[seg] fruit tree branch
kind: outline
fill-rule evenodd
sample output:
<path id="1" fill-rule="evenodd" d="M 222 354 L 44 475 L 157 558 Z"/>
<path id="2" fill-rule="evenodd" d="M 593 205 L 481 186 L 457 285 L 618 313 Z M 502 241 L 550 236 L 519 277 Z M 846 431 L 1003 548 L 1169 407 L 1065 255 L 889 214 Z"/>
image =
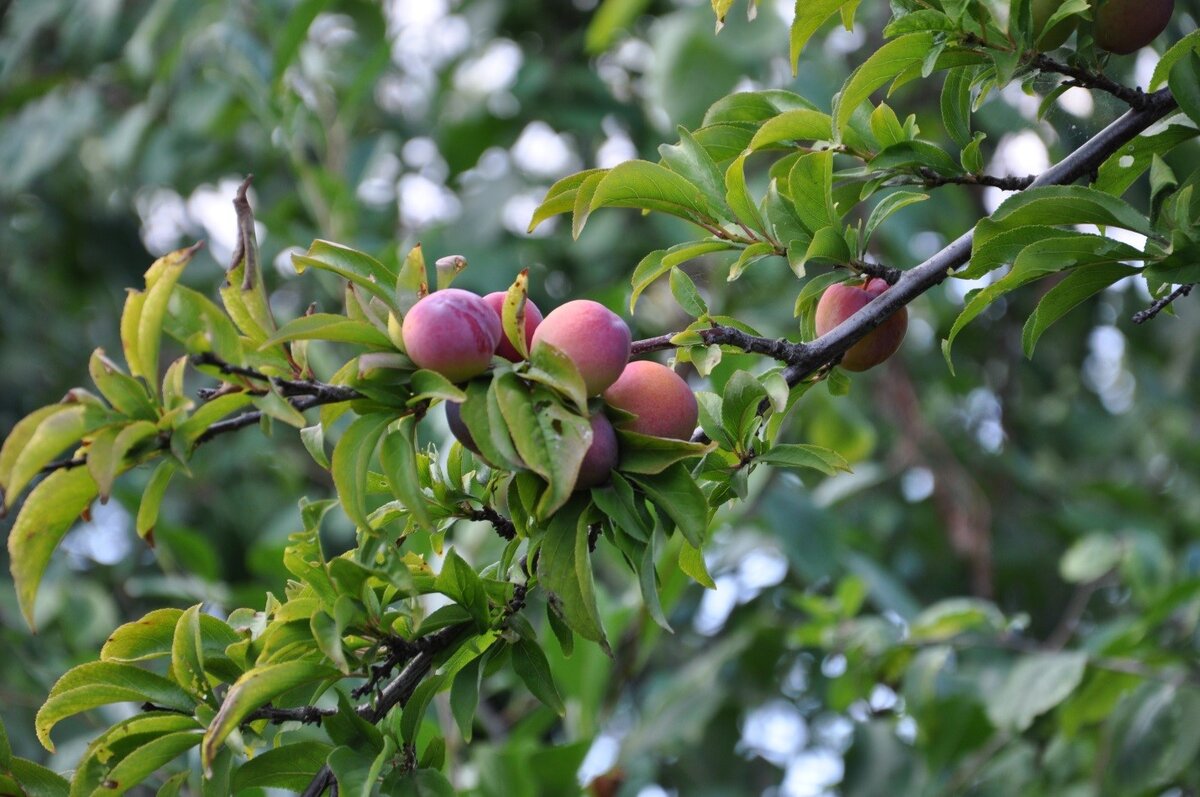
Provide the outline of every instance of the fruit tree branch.
<path id="1" fill-rule="evenodd" d="M 1195 283 L 1181 285 L 1168 295 L 1155 301 L 1152 305 L 1134 314 L 1131 319 L 1133 323 L 1139 325 L 1150 321 L 1168 306 L 1178 299 L 1190 295 Z"/>
<path id="2" fill-rule="evenodd" d="M 1156 95 L 1148 95 L 1139 88 L 1130 88 L 1113 80 L 1103 73 L 1085 69 L 1055 60 L 1043 53 L 1038 53 L 1030 63 L 1033 67 L 1042 72 L 1059 74 L 1071 78 L 1070 85 L 1104 91 L 1128 104 L 1132 109 L 1140 111 L 1150 110 L 1154 107 Z"/>

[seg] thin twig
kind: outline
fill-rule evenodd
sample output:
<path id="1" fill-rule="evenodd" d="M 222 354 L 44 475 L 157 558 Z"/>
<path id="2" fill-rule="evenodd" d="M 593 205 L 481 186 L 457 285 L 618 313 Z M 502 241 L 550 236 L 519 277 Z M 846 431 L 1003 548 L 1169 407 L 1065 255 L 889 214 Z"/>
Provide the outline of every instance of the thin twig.
<path id="1" fill-rule="evenodd" d="M 1138 312 L 1132 316 L 1132 322 L 1139 325 L 1148 322 L 1179 298 L 1189 296 L 1195 284 L 1182 284 L 1168 295 L 1154 302 L 1151 306 Z"/>
<path id="2" fill-rule="evenodd" d="M 1102 73 L 1089 70 L 1058 61 L 1042 53 L 1038 53 L 1030 63 L 1037 71 L 1060 74 L 1071 78 L 1071 85 L 1085 88 L 1102 90 L 1123 101 L 1135 110 L 1142 111 L 1150 109 L 1153 105 L 1152 95 L 1148 95 L 1139 88 L 1130 88 L 1115 81 Z"/>
<path id="3" fill-rule="evenodd" d="M 491 523 L 499 536 L 507 541 L 516 538 L 516 528 L 512 521 L 498 513 L 493 507 L 486 505 L 479 509 L 475 509 L 468 504 L 463 506 L 467 519 L 475 521 L 485 521 Z"/>
<path id="4" fill-rule="evenodd" d="M 942 175 L 927 167 L 921 167 L 917 170 L 922 179 L 922 185 L 926 188 L 934 188 L 951 184 L 992 187 L 1007 191 L 1019 191 L 1029 187 L 1037 177 L 1032 175 L 1024 176 L 1008 176 L 1002 177 L 984 174 L 969 174 L 949 176 Z"/>
<path id="5" fill-rule="evenodd" d="M 717 344 L 733 346 L 747 352 L 765 355 L 785 363 L 790 363 L 797 354 L 799 344 L 793 343 L 785 339 L 775 339 L 756 336 L 729 326 L 715 325 L 706 329 L 698 330 L 698 334 L 707 345 Z M 675 348 L 677 344 L 673 343 L 671 339 L 682 333 L 671 333 L 637 341 L 631 345 L 631 355 L 636 356 L 662 350 Z"/>

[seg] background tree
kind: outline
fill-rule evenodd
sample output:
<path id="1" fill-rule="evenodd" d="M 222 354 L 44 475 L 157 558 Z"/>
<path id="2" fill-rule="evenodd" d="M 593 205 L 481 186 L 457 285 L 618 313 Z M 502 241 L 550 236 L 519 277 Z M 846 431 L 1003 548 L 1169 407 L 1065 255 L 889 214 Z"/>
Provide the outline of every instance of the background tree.
<path id="1" fill-rule="evenodd" d="M 1178 114 L 1101 163 L 1085 150 L 1078 173 L 1147 215 L 1077 195 L 1052 194 L 1034 220 L 1129 226 L 1117 244 L 1040 229 L 999 229 L 1024 248 L 1052 238 L 1079 258 L 1046 257 L 1070 276 L 1001 295 L 995 275 L 1019 250 L 968 266 L 968 277 L 930 290 L 932 269 L 911 269 L 999 206 L 1001 188 L 1022 187 L 1135 105 L 1115 143 L 1124 145 L 1172 108 L 1167 94 L 1148 99 L 1122 87 L 1165 82 L 1193 119 L 1195 11 L 1181 2 L 1159 46 L 1179 41 L 1162 68 L 1152 52 L 1111 60 L 1093 50 L 1085 2 L 1064 2 L 1059 18 L 1084 17 L 1069 49 L 1040 58 L 1029 5 L 992 3 L 864 4 L 850 34 L 829 22 L 808 43 L 790 77 L 787 10 L 764 6 L 753 23 L 736 6 L 715 38 L 711 8 L 611 1 L 549 15 L 533 4 L 287 3 L 104 6 L 67 2 L 12 3 L 4 17 L 0 201 L 5 269 L 3 429 L 86 377 L 86 349 L 98 344 L 119 360 L 121 301 L 150 258 L 206 237 L 182 283 L 211 298 L 238 241 L 228 203 L 246 171 L 253 171 L 260 260 L 276 319 L 297 318 L 314 297 L 329 312 L 341 310 L 342 281 L 317 271 L 292 279 L 290 249 L 320 237 L 354 245 L 397 271 L 417 239 L 432 256 L 461 252 L 471 264 L 455 286 L 503 290 L 522 267 L 543 310 L 582 295 L 626 307 L 628 276 L 647 254 L 707 233 L 667 214 L 601 210 L 572 242 L 558 217 L 524 234 L 530 216 L 557 177 L 635 157 L 681 161 L 689 153 L 676 124 L 702 138 L 706 110 L 735 90 L 788 89 L 830 112 L 830 99 L 879 46 L 892 13 L 890 53 L 917 77 L 885 101 L 897 111 L 894 149 L 835 136 L 839 210 L 873 177 L 932 195 L 881 224 L 861 254 L 817 235 L 804 284 L 788 274 L 810 251 L 780 237 L 701 256 L 646 288 L 633 318 L 636 339 L 682 330 L 698 315 L 691 283 L 714 312 L 797 341 L 792 300 L 846 274 L 826 262 L 870 261 L 910 272 L 890 295 L 916 301 L 900 358 L 851 383 L 835 372 L 784 417 L 781 439 L 832 448 L 854 465 L 852 475 L 756 468 L 713 522 L 705 556 L 716 590 L 701 591 L 670 562 L 660 561 L 662 612 L 676 633 L 659 631 L 616 547 L 601 541 L 594 557 L 600 616 L 615 655 L 580 639 L 568 659 L 545 627 L 537 637 L 567 710 L 562 721 L 517 663 L 486 674 L 469 747 L 454 722 L 456 700 L 433 699 L 410 763 L 394 748 L 382 766 L 438 765 L 463 792 L 563 794 L 582 767 L 588 777 L 618 764 L 626 794 L 656 785 L 684 793 L 739 794 L 780 785 L 783 794 L 913 792 L 1155 793 L 1196 789 L 1193 670 L 1196 610 L 1193 368 L 1195 315 L 1135 326 L 1129 316 L 1190 281 L 1195 123 Z M 305 526 L 294 501 L 333 495 L 328 476 L 283 427 L 269 441 L 250 429 L 196 449 L 191 482 L 176 477 L 155 523 L 153 554 L 133 533 L 151 467 L 132 470 L 51 560 L 38 595 L 35 638 L 26 632 L 12 589 L 4 593 L 4 718 L 16 756 L 40 759 L 33 715 L 60 674 L 90 659 L 116 626 L 164 605 L 262 609 L 265 590 L 284 598 L 287 535 Z M 364 752 L 376 738 L 350 721 L 275 725 L 267 708 L 239 733 L 278 742 L 317 771 L 331 741 Z M 130 714 L 126 703 L 69 718 L 54 730 L 54 770 L 71 770 L 97 732 Z M 1021 347 L 1026 318 L 1098 271 L 1087 302 L 1059 322 L 1028 362 Z M 723 394 L 739 369 L 763 370 L 763 358 L 704 346 L 681 352 L 704 376 L 693 384 Z M 504 544 L 485 517 L 455 525 L 448 546 L 480 569 L 498 560 Z M 995 282 L 990 304 L 959 337 L 956 323 L 968 289 Z M 321 528 L 329 557 L 355 545 L 351 522 L 332 512 Z M 767 189 L 769 154 L 749 159 L 745 177 L 756 200 Z M 991 69 L 1017 78 L 967 113 Z M 841 132 L 880 134 L 845 98 Z M 784 352 L 812 370 L 839 352 L 820 348 Z M 326 378 L 342 350 L 315 345 L 310 362 Z M 859 86 L 878 107 L 893 71 Z M 154 785 L 199 759 L 190 753 L 151 777 Z M 31 790 L 29 774 L 0 749 L 0 764 Z M 935 343 L 953 336 L 956 371 L 948 371 Z M 371 765 L 341 753 L 335 770 L 371 773 Z M 197 732 L 166 718 L 153 739 Z M 840 220 L 865 223 L 879 193 Z M 448 440 L 434 419 L 421 426 L 421 441 Z M 428 651 L 394 648 L 380 654 L 423 661 Z M 169 620 L 195 624 L 203 635 L 209 622 L 194 611 Z M 743 121 L 763 122 L 789 109 L 772 105 Z M 215 703 L 232 679 L 215 667 Z M 186 392 L 217 384 L 212 366 Z M 987 12 L 1010 37 L 988 37 Z M 507 656 L 531 656 L 532 635 Z M 1142 279 L 1123 261 L 1154 264 Z M 716 159 L 727 168 L 746 141 Z M 938 264 L 960 265 L 962 246 Z"/>

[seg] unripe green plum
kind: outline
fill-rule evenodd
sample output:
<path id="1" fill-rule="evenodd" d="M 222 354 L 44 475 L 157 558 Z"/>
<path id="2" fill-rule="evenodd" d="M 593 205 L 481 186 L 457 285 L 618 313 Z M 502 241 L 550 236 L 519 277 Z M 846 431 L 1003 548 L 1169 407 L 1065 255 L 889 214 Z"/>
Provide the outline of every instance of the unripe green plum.
<path id="1" fill-rule="evenodd" d="M 480 296 L 465 290 L 449 288 L 432 293 L 418 301 L 403 318 L 402 337 L 408 357 L 420 367 L 440 373 L 452 382 L 461 382 L 483 373 L 488 367 L 502 335 L 501 324 L 496 314 Z"/>
<path id="2" fill-rule="evenodd" d="M 495 312 L 497 317 L 501 319 L 502 327 L 500 341 L 496 349 L 495 354 L 511 362 L 515 362 L 523 359 L 503 331 L 503 309 L 506 293 L 501 291 L 487 294 L 482 298 Z M 525 340 L 527 349 L 531 347 L 533 335 L 543 319 L 543 315 L 534 303 L 527 299 L 525 303 Z"/>
<path id="3" fill-rule="evenodd" d="M 461 415 L 461 408 L 458 403 L 447 401 L 445 405 L 445 415 L 450 430 L 455 438 L 466 448 L 476 454 L 481 453 Z"/>
<path id="4" fill-rule="evenodd" d="M 590 422 L 593 435 L 593 440 L 583 459 L 575 485 L 575 490 L 589 489 L 605 483 L 618 463 L 619 457 L 617 438 L 612 424 L 602 412 L 598 412 L 591 417 Z"/>
<path id="5" fill-rule="evenodd" d="M 1033 24 L 1036 45 L 1040 50 L 1047 51 L 1056 49 L 1065 43 L 1077 26 L 1078 18 L 1074 17 L 1061 21 L 1052 28 L 1045 29 L 1052 15 L 1064 4 L 1065 0 L 1033 0 L 1032 6 Z"/>
<path id="6" fill-rule="evenodd" d="M 886 281 L 874 277 L 864 284 L 846 283 L 831 285 L 822 295 L 817 305 L 815 317 L 815 327 L 818 336 L 824 335 L 836 327 L 890 287 Z M 875 329 L 845 352 L 840 365 L 849 371 L 864 371 L 883 362 L 897 351 L 907 331 L 907 310 L 903 306 Z"/>
<path id="7" fill-rule="evenodd" d="M 1097 45 L 1106 51 L 1116 54 L 1128 54 L 1148 45 L 1166 29 L 1175 7 L 1175 0 L 1109 0 L 1100 4 L 1096 11 L 1094 35 Z"/>
<path id="8" fill-rule="evenodd" d="M 654 361 L 635 361 L 629 363 L 615 383 L 604 392 L 603 397 L 609 405 L 635 415 L 634 419 L 621 427 L 640 434 L 685 440 L 690 439 L 696 427 L 698 419 L 698 405 L 694 394 L 685 380 L 670 368 Z"/>
<path id="9" fill-rule="evenodd" d="M 532 338 L 534 346 L 544 342 L 558 349 L 574 362 L 584 381 L 588 395 L 598 395 L 617 380 L 628 361 L 632 339 L 629 328 L 621 318 L 599 303 L 588 300 L 575 300 L 567 303 L 550 312 L 536 329 Z"/>

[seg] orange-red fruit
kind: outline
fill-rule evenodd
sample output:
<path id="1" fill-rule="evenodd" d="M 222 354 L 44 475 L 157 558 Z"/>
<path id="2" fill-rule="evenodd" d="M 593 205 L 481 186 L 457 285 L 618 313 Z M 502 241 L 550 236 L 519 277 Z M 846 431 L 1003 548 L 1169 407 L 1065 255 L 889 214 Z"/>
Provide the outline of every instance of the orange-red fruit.
<path id="1" fill-rule="evenodd" d="M 618 447 L 616 434 L 612 424 L 601 411 L 591 417 L 590 422 L 593 434 L 593 442 L 583 458 L 575 486 L 576 490 L 587 489 L 598 486 L 608 481 L 612 470 L 618 463 Z"/>
<path id="2" fill-rule="evenodd" d="M 461 382 L 484 372 L 488 367 L 502 335 L 501 322 L 489 305 L 479 295 L 460 289 L 449 288 L 432 293 L 418 301 L 403 318 L 402 335 L 407 354 L 419 367 L 437 372 L 453 382 Z"/>
<path id="3" fill-rule="evenodd" d="M 506 296 L 506 292 L 494 292 L 483 296 L 483 300 L 495 311 L 497 317 L 501 319 L 502 327 L 500 341 L 494 353 L 512 363 L 523 359 L 503 331 L 503 307 Z M 533 302 L 527 299 L 525 305 L 525 340 L 527 349 L 531 347 L 533 335 L 543 319 L 543 315 Z"/>
<path id="4" fill-rule="evenodd" d="M 1109 0 L 1097 8 L 1094 34 L 1097 45 L 1106 51 L 1116 54 L 1128 54 L 1148 45 L 1166 29 L 1174 9 L 1175 0 Z"/>
<path id="5" fill-rule="evenodd" d="M 830 286 L 822 295 L 816 308 L 815 325 L 817 336 L 824 335 L 836 327 L 890 287 L 883 279 L 873 278 L 865 284 L 842 283 Z M 877 328 L 851 347 L 844 355 L 840 364 L 844 368 L 851 371 L 864 371 L 881 363 L 897 351 L 907 330 L 907 309 L 902 307 L 886 320 Z"/>
<path id="6" fill-rule="evenodd" d="M 698 405 L 694 394 L 685 380 L 668 367 L 653 361 L 635 361 L 629 363 L 615 383 L 603 393 L 604 400 L 612 406 L 633 414 L 637 418 L 621 426 L 630 431 L 647 435 L 685 440 L 691 437 L 698 421 Z"/>
<path id="7" fill-rule="evenodd" d="M 617 380 L 628 361 L 631 343 L 631 333 L 625 322 L 601 304 L 588 300 L 575 300 L 560 306 L 548 314 L 534 332 L 533 345 L 544 342 L 560 350 L 573 361 L 584 380 L 588 395 L 598 395 Z"/>
<path id="8" fill-rule="evenodd" d="M 450 430 L 456 439 L 466 448 L 476 454 L 480 454 L 480 451 L 472 437 L 468 428 L 461 416 L 461 408 L 458 403 L 447 401 L 445 405 L 445 415 Z"/>

